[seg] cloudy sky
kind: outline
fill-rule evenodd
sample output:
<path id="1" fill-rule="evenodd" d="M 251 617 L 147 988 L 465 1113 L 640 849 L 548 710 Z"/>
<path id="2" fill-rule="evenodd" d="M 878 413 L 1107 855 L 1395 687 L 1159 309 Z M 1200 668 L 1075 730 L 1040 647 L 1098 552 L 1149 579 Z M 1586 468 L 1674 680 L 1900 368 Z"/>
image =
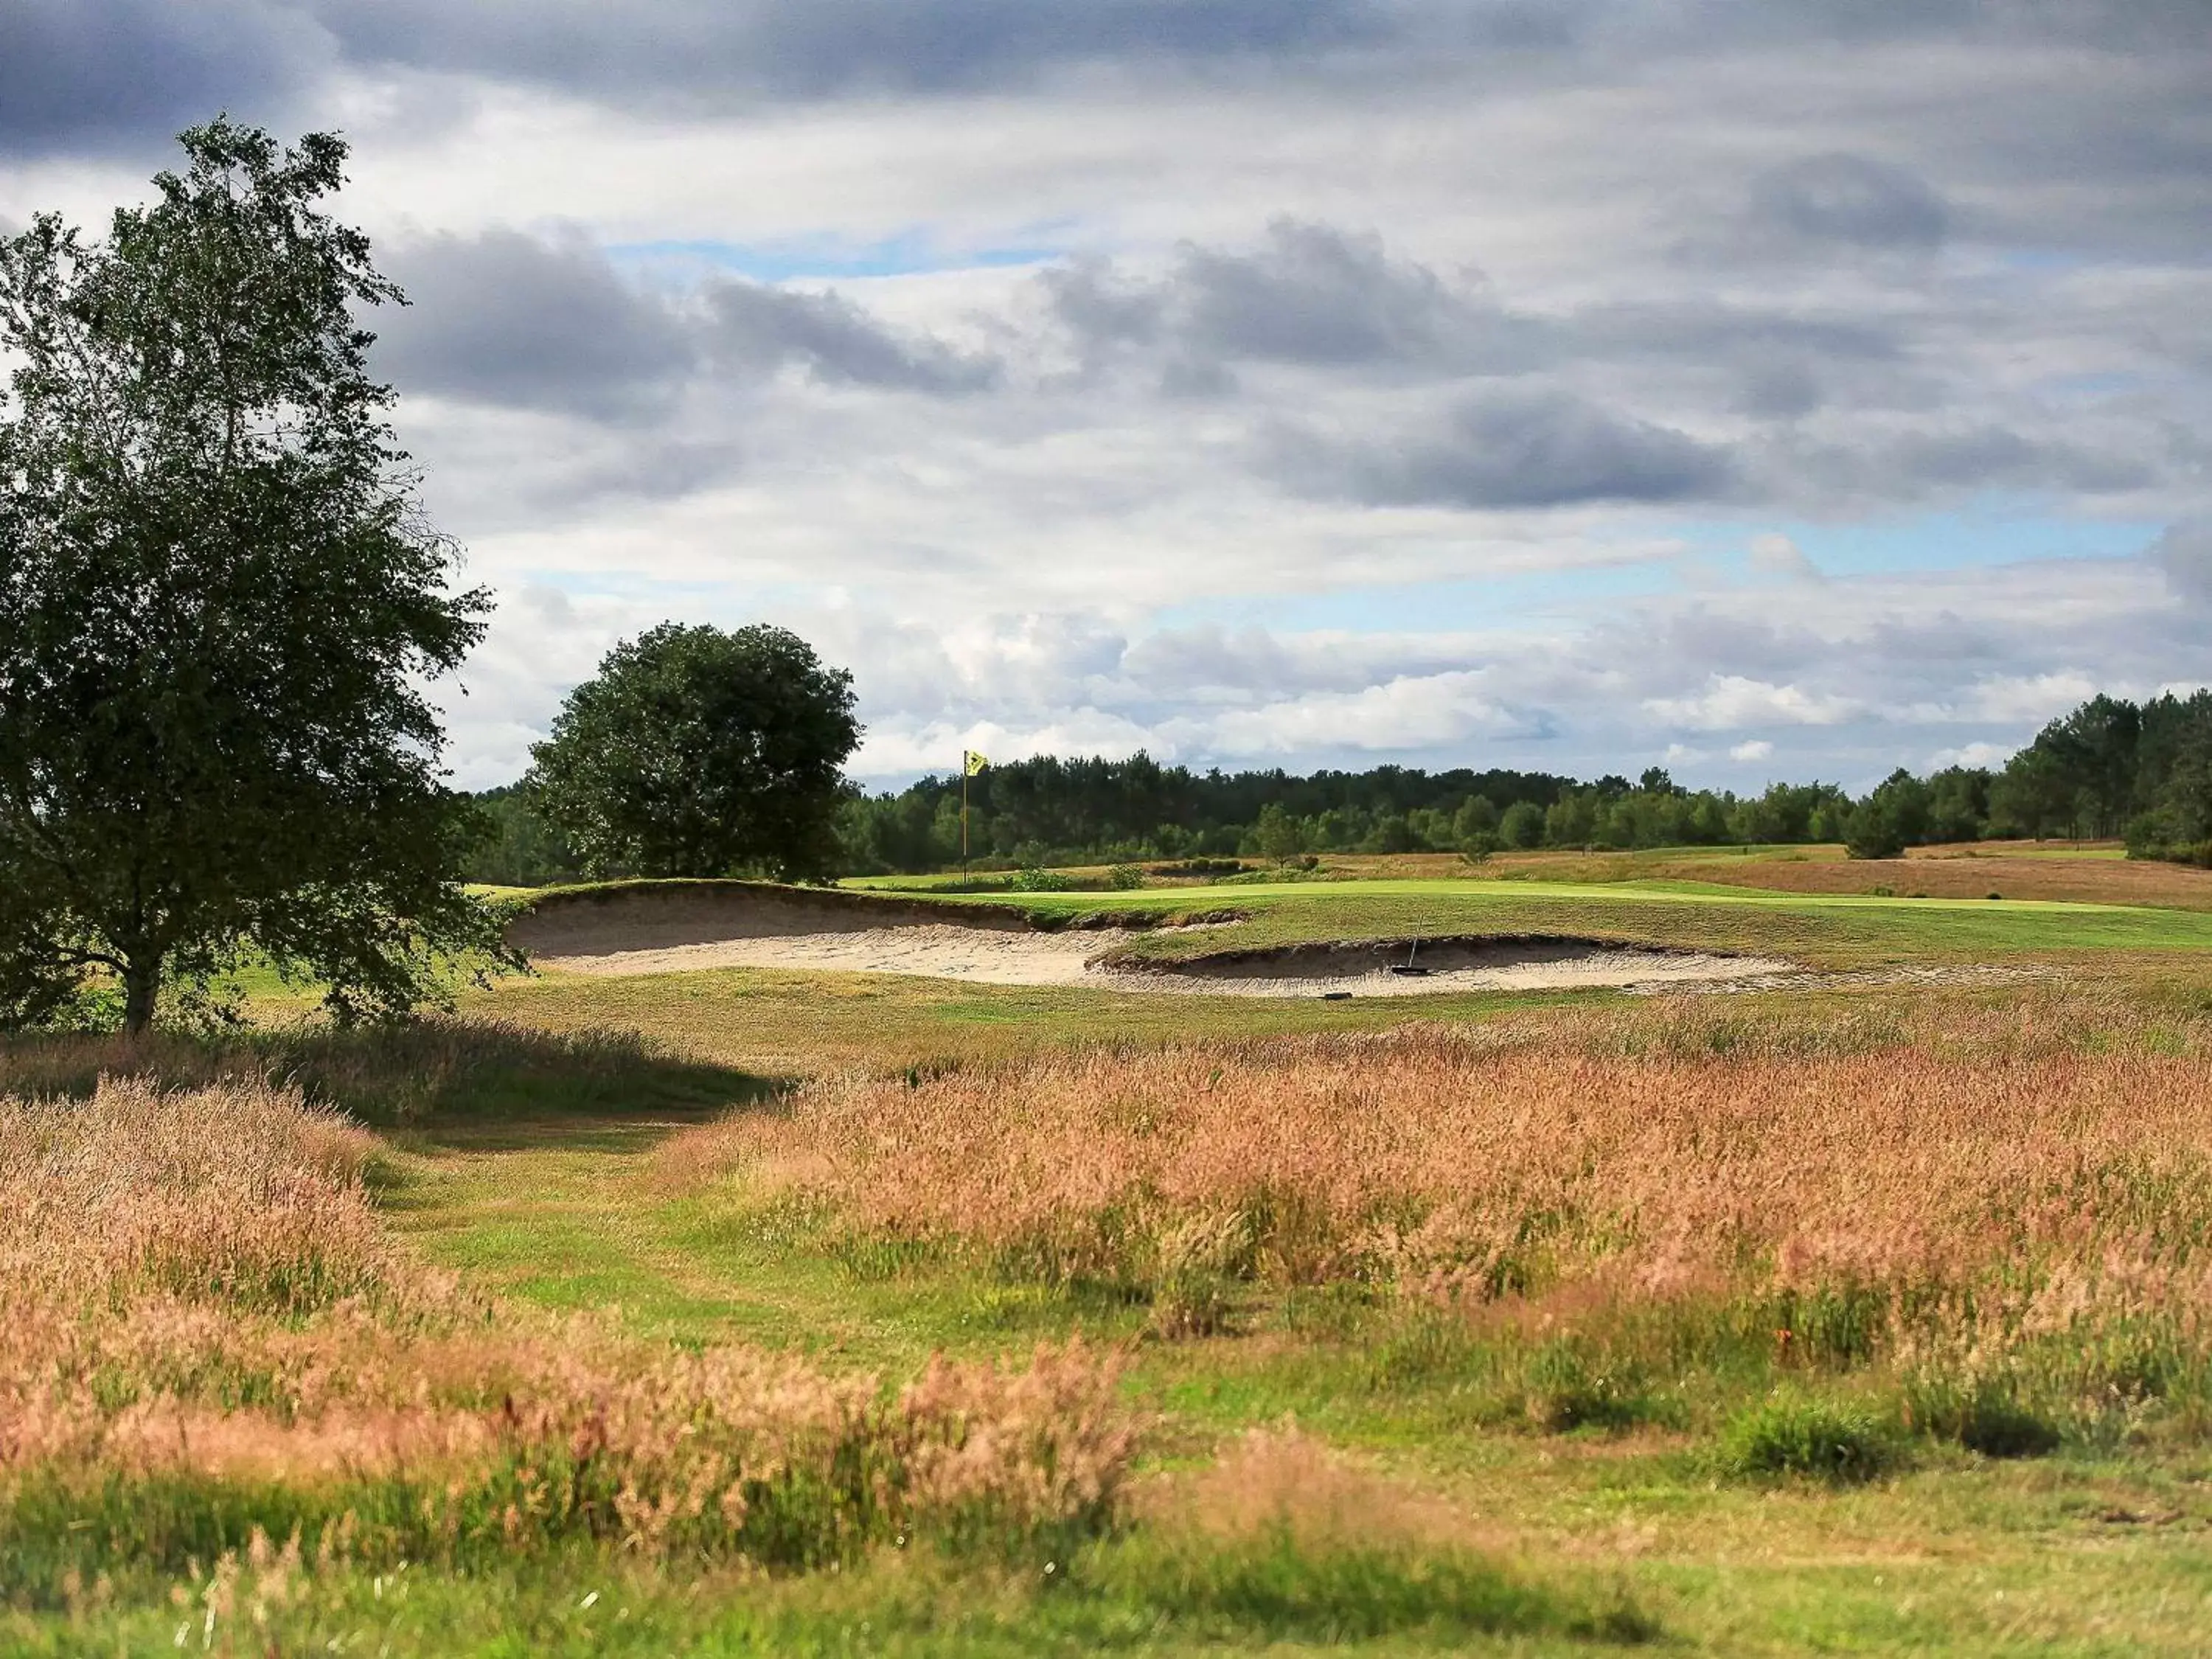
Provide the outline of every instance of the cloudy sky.
<path id="1" fill-rule="evenodd" d="M 169 159 L 168 134 L 221 108 L 282 131 L 342 129 L 356 146 L 345 206 L 415 302 L 376 325 L 431 509 L 501 599 L 497 623 L 450 706 L 456 776 L 471 787 L 511 780 L 565 691 L 615 640 L 664 619 L 787 624 L 854 672 L 869 731 L 854 772 L 884 784 L 987 753 L 1133 751 L 1223 767 L 1409 764 L 1637 771 L 1738 787 L 1814 775 L 1862 787 L 1890 769 L 2000 755 L 2096 688 L 2139 696 L 2212 678 L 2212 29 L 2203 0 L 8 0 L 0 6 L 0 223 L 54 207 L 95 226 Z"/>

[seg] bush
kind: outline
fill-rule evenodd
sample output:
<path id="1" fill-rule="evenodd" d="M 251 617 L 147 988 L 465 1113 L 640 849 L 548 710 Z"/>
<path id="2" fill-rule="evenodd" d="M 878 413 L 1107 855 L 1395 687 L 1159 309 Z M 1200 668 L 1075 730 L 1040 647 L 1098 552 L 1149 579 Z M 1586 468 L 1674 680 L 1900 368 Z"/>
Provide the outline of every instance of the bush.
<path id="1" fill-rule="evenodd" d="M 1848 857 L 1854 860 L 1893 860 L 1903 856 L 1905 841 L 1894 818 L 1870 803 L 1852 812 L 1845 833 L 1845 846 Z"/>
<path id="2" fill-rule="evenodd" d="M 1076 884 L 1073 877 L 1028 865 L 1016 871 L 1010 885 L 1010 890 L 1029 893 L 1071 891 L 1075 890 Z"/>
<path id="3" fill-rule="evenodd" d="M 1194 1547 L 1178 1538 L 1170 1547 L 1144 1539 L 1082 1563 L 1085 1587 L 1121 1593 L 1190 1632 L 1224 1644 L 1273 1638 L 1335 1645 L 1419 1632 L 1454 1644 L 1468 1637 L 1562 1628 L 1615 1640 L 1635 1640 L 1649 1633 L 1646 1623 L 1626 1608 L 1578 1619 L 1547 1593 L 1512 1579 L 1491 1563 L 1464 1550 L 1418 1550 L 1401 1545 L 1372 1546 L 1347 1541 L 1306 1542 L 1285 1528 L 1260 1536 Z"/>
<path id="4" fill-rule="evenodd" d="M 1878 1425 L 1869 1413 L 1802 1395 L 1778 1394 L 1733 1419 L 1723 1434 L 1723 1462 L 1729 1473 L 1742 1477 L 1802 1476 L 1841 1483 L 1871 1479 L 1888 1463 L 1890 1449 Z"/>
<path id="5" fill-rule="evenodd" d="M 1528 1359 L 1524 1372 L 1523 1414 L 1534 1427 L 1556 1433 L 1585 1426 L 1622 1427 L 1647 1415 L 1647 1403 L 1629 1378 L 1594 1364 L 1579 1346 L 1567 1340 L 1554 1340 L 1537 1349 Z"/>
<path id="6" fill-rule="evenodd" d="M 1109 886 L 1115 890 L 1134 890 L 1142 889 L 1146 882 L 1146 872 L 1141 866 L 1127 864 L 1113 866 L 1109 877 Z"/>
<path id="7" fill-rule="evenodd" d="M 2011 1389 L 1987 1377 L 1965 1385 L 1941 1376 L 1917 1378 L 1907 1391 L 1906 1413 L 1911 1425 L 1934 1437 L 1951 1441 L 1987 1457 L 2006 1459 L 2045 1455 L 2057 1449 L 2061 1438 L 2057 1428 L 2020 1403 Z"/>

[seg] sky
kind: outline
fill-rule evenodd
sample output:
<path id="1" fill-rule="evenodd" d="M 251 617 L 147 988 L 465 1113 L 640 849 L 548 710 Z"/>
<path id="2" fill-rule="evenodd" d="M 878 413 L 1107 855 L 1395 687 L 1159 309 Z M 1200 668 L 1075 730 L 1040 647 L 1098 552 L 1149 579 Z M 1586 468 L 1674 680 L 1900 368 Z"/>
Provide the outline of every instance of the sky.
<path id="1" fill-rule="evenodd" d="M 867 734 L 849 769 L 874 787 L 955 768 L 961 752 L 1152 755 L 1198 767 L 1497 766 L 1587 775 L 1668 766 L 1680 781 L 1740 789 L 1817 777 L 1863 788 L 1894 768 L 1989 763 L 2099 689 L 2139 698 L 2212 680 L 2212 25 L 2203 0 L 9 0 L 0 7 L 0 228 L 51 209 L 94 228 L 176 156 L 171 135 L 222 110 L 287 135 L 337 130 L 355 146 L 341 215 L 364 228 L 412 302 L 370 319 L 428 510 L 500 605 L 488 639 L 444 697 L 455 780 L 477 788 L 517 778 L 568 691 L 616 641 L 664 621 L 788 626 L 853 675 Z"/>

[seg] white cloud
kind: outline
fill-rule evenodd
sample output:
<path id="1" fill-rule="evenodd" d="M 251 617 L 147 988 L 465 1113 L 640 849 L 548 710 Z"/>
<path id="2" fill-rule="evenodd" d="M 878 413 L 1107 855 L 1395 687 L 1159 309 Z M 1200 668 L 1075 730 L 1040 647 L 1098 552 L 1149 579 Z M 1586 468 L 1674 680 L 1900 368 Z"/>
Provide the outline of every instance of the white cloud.
<path id="1" fill-rule="evenodd" d="M 1817 581 L 1822 579 L 1820 569 L 1790 537 L 1778 532 L 1754 536 L 1748 544 L 1751 568 L 1761 573 L 1805 580 Z"/>
<path id="2" fill-rule="evenodd" d="M 1862 706 L 1849 698 L 1809 692 L 1795 684 L 1778 684 L 1734 674 L 1711 675 L 1703 691 L 1691 696 L 1646 698 L 1642 706 L 1662 723 L 1700 730 L 1723 730 L 1765 722 L 1805 726 L 1833 726 L 1850 718 Z"/>
<path id="3" fill-rule="evenodd" d="M 1322 692 L 1252 709 L 1231 710 L 1187 726 L 1190 738 L 1205 738 L 1206 751 L 1241 759 L 1350 750 L 1381 754 L 1460 745 L 1512 732 L 1519 723 L 1481 692 L 1485 676 L 1469 672 L 1415 678 L 1401 678 L 1352 693 Z"/>
<path id="4" fill-rule="evenodd" d="M 1162 9 L 1104 5 L 1050 40 L 1025 22 L 975 38 L 996 4 L 730 6 L 614 33 L 587 9 L 222 6 L 213 35 L 149 8 L 82 0 L 82 16 L 227 48 L 131 54 L 82 26 L 54 62 L 0 64 L 0 220 L 54 204 L 94 225 L 167 159 L 149 136 L 223 101 L 355 135 L 351 214 L 388 250 L 493 246 L 540 283 L 497 283 L 474 323 L 426 279 L 420 341 L 400 414 L 437 520 L 471 544 L 472 574 L 510 596 L 450 710 L 461 781 L 502 781 L 606 646 L 660 619 L 784 622 L 857 674 L 872 777 L 942 766 L 963 745 L 1306 764 L 1382 758 L 1608 771 L 1662 750 L 1683 766 L 1761 760 L 1785 775 L 1878 775 L 1959 725 L 1994 751 L 2088 695 L 2212 678 L 2212 644 L 2190 607 L 2211 591 L 2212 361 L 2191 347 L 2212 303 L 2212 173 L 2141 135 L 2189 131 L 2212 50 L 2186 8 L 1944 8 L 1833 27 L 1832 6 L 1674 5 L 1393 5 L 1189 7 L 1195 33 L 1138 50 L 1127 21 Z M 2097 523 L 2171 526 L 2144 558 L 2045 556 Z M 748 289 L 750 368 L 736 373 L 708 290 L 734 273 L 793 299 Z M 1109 274 L 1079 327 L 1039 271 Z M 1294 431 L 1338 436 L 1328 477 L 1285 463 Z M 1370 20 L 1357 52 L 1300 33 L 1299 17 Z M 2039 502 L 2025 529 L 1986 505 Z M 1519 17 L 1510 51 L 1476 25 Z"/>
<path id="5" fill-rule="evenodd" d="M 1996 769 L 2002 767 L 2019 748 L 2018 744 L 1984 741 L 1977 741 L 1955 747 L 1940 750 L 1929 756 L 1924 763 L 1924 770 L 1934 771 L 1954 766 Z"/>
<path id="6" fill-rule="evenodd" d="M 2121 695 L 2131 689 L 2125 684 L 2075 668 L 2055 672 L 2025 676 L 1996 675 L 1970 684 L 1954 701 L 1915 704 L 1905 717 L 1926 723 L 1973 722 L 2045 723 L 2105 690 Z"/>

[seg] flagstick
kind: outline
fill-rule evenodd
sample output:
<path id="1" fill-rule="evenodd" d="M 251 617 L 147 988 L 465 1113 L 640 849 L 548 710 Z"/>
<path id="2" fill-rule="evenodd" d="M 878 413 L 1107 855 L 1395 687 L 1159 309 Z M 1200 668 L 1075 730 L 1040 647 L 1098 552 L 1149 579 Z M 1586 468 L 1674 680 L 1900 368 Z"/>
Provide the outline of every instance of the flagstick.
<path id="1" fill-rule="evenodd" d="M 963 750 L 962 764 L 961 848 L 961 871 L 963 882 L 967 872 L 969 856 L 968 801 L 969 769 L 967 752 Z"/>

